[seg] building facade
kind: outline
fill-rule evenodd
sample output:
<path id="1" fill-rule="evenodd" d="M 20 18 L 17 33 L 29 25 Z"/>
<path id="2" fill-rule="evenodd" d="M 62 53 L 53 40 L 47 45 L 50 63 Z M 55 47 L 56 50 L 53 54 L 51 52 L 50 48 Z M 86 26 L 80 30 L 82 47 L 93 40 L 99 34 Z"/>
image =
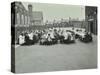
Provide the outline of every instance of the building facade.
<path id="1" fill-rule="evenodd" d="M 97 7 L 91 6 L 86 6 L 85 9 L 85 18 L 87 23 L 86 26 L 87 31 L 88 31 L 96 35 L 97 35 Z"/>
<path id="2" fill-rule="evenodd" d="M 33 8 L 31 4 L 28 5 L 28 10 L 26 10 L 26 9 L 21 2 L 13 2 L 11 5 L 11 18 L 12 22 L 11 20 L 11 25 L 21 26 L 26 25 L 41 25 L 43 22 L 43 13 L 40 11 L 34 11 L 32 10 Z"/>
<path id="3" fill-rule="evenodd" d="M 18 26 L 29 25 L 30 21 L 30 18 L 28 12 L 22 4 L 21 2 L 15 2 L 11 4 L 11 25 L 14 26 L 14 25 Z"/>
<path id="4" fill-rule="evenodd" d="M 14 41 L 12 42 L 15 43 L 15 41 L 19 40 L 18 39 L 18 37 L 20 34 L 21 33 L 24 31 L 29 31 L 33 30 L 37 28 L 40 28 L 43 22 L 43 13 L 40 11 L 34 11 L 32 10 L 33 8 L 31 4 L 28 5 L 28 10 L 26 10 L 26 9 L 22 3 L 23 2 L 15 2 L 11 3 L 11 30 L 12 40 L 16 40 Z"/>

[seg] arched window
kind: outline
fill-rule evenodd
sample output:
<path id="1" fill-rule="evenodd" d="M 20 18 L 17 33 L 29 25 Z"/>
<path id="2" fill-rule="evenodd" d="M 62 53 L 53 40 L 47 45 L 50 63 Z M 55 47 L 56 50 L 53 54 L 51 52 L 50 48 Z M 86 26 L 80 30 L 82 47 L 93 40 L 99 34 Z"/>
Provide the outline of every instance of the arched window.
<path id="1" fill-rule="evenodd" d="M 30 23 L 30 17 L 28 15 L 28 26 Z"/>
<path id="2" fill-rule="evenodd" d="M 27 16 L 25 16 L 25 24 L 27 24 Z"/>
<path id="3" fill-rule="evenodd" d="M 24 15 L 22 13 L 21 18 L 21 24 L 24 24 Z"/>
<path id="4" fill-rule="evenodd" d="M 17 13 L 17 24 L 20 24 L 20 15 L 21 14 Z"/>

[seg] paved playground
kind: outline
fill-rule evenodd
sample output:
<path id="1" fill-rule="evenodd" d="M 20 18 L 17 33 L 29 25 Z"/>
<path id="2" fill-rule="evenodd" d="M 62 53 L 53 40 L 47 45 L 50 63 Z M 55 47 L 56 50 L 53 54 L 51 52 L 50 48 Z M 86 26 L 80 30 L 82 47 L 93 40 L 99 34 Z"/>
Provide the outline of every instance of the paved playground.
<path id="1" fill-rule="evenodd" d="M 17 46 L 15 51 L 16 59 L 15 57 L 16 64 L 15 62 L 16 66 L 16 72 L 20 73 L 27 72 L 37 72 L 52 71 L 69 70 L 85 69 L 96 68 L 97 68 L 97 38 L 98 37 L 94 36 L 93 42 L 89 43 L 85 43 L 81 42 L 78 40 L 76 40 L 76 43 L 72 44 L 59 44 L 48 46 L 44 46 L 36 44 L 37 45 L 25 46 Z"/>

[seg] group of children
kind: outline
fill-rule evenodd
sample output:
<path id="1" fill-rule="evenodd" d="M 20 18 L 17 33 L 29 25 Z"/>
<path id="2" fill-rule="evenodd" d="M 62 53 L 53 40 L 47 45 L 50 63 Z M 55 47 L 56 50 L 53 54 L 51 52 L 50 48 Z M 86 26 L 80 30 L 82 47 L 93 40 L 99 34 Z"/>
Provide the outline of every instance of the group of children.
<path id="1" fill-rule="evenodd" d="M 78 34 L 71 30 L 66 30 L 60 29 L 56 30 L 58 29 L 46 29 L 42 30 L 38 30 L 30 31 L 31 32 L 27 31 L 23 32 L 19 35 L 18 42 L 18 44 L 23 45 L 32 45 L 38 43 L 36 44 L 45 45 L 53 45 L 59 43 L 64 44 L 62 43 L 66 44 L 75 43 L 75 39 L 79 39 L 80 41 L 87 42 L 92 41 L 92 35 L 91 35 L 87 33 L 83 33 L 84 35 L 83 36 L 79 34 Z"/>

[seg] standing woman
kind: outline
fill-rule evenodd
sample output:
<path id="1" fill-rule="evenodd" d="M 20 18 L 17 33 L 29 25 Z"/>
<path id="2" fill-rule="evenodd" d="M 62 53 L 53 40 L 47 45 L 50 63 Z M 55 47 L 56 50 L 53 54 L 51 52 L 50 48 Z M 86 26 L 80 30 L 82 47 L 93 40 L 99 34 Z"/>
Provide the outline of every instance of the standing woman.
<path id="1" fill-rule="evenodd" d="M 25 38 L 24 34 L 21 33 L 19 36 L 19 44 L 22 45 L 25 43 Z"/>

